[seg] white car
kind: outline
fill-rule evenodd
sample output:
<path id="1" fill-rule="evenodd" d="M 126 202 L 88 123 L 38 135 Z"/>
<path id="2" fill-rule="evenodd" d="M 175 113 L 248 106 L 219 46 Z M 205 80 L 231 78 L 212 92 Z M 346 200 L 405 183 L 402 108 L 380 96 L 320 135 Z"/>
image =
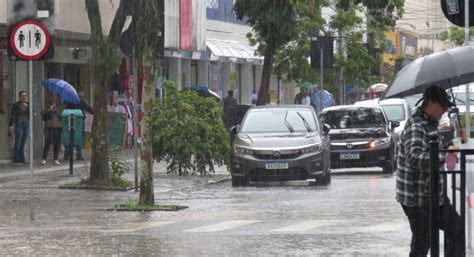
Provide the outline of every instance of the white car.
<path id="1" fill-rule="evenodd" d="M 411 117 L 412 113 L 411 109 L 408 103 L 405 99 L 401 98 L 393 98 L 391 99 L 387 99 L 379 101 L 379 105 L 381 105 L 389 120 L 392 121 L 396 121 L 400 122 L 400 126 L 395 128 L 395 133 L 399 139 L 403 130 L 408 119 Z"/>

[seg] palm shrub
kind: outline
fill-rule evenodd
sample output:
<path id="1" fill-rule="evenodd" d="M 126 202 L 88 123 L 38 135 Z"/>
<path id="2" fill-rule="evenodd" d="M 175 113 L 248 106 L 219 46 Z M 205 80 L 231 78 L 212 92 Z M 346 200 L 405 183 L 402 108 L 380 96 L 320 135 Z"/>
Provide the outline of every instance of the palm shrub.
<path id="1" fill-rule="evenodd" d="M 214 164 L 223 165 L 228 165 L 230 147 L 229 136 L 221 121 L 222 111 L 219 104 L 213 99 L 200 97 L 195 91 L 189 90 L 178 90 L 174 81 L 165 81 L 163 85 L 165 95 L 161 100 L 156 102 L 152 111 L 153 141 L 153 156 L 158 162 L 163 160 L 168 163 L 167 170 L 167 174 L 173 174 L 186 175 L 190 173 L 194 174 L 198 173 L 200 174 L 215 173 Z"/>

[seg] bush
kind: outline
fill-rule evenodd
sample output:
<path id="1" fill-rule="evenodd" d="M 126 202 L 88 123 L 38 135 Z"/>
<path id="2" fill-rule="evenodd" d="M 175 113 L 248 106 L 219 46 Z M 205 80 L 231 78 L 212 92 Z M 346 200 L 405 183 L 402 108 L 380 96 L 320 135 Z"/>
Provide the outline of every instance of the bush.
<path id="1" fill-rule="evenodd" d="M 128 187 L 131 185 L 130 182 L 123 180 L 122 175 L 129 172 L 132 166 L 128 161 L 119 159 L 114 156 L 110 156 L 110 171 L 112 184 L 113 184 L 120 187 Z"/>
<path id="2" fill-rule="evenodd" d="M 209 168 L 209 172 L 214 173 L 214 164 L 222 165 L 224 164 L 228 165 L 229 161 L 230 142 L 228 133 L 225 129 L 221 120 L 222 115 L 222 111 L 218 103 L 211 98 L 207 98 L 199 97 L 195 91 L 189 90 L 177 90 L 175 81 L 165 81 L 163 86 L 165 95 L 161 100 L 156 102 L 152 112 L 153 140 L 153 157 L 158 161 L 164 160 L 168 163 L 167 172 L 181 175 L 188 174 L 190 170 L 192 173 L 207 174 L 206 166 Z"/>

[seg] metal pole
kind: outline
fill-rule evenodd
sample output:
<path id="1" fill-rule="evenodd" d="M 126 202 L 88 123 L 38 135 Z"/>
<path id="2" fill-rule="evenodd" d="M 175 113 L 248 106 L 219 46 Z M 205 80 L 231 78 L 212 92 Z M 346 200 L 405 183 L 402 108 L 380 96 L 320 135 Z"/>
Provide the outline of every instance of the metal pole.
<path id="1" fill-rule="evenodd" d="M 465 256 L 466 244 L 466 231 L 465 233 L 466 225 L 466 174 L 466 169 L 464 168 L 465 169 L 461 169 L 461 173 L 458 175 L 461 177 L 460 186 L 460 205 L 461 223 L 461 227 L 464 228 L 463 232 L 461 236 L 461 239 L 463 243 L 463 246 L 461 250 L 461 256 Z M 464 158 L 464 165 L 465 163 L 465 156 Z M 470 226 L 468 229 L 471 230 Z M 455 188 L 452 190 L 455 191 Z"/>
<path id="2" fill-rule="evenodd" d="M 465 103 L 466 107 L 466 118 L 465 116 L 466 122 L 466 129 L 467 137 L 470 138 L 471 136 L 471 128 L 470 130 L 471 125 L 470 120 L 471 122 L 470 107 L 470 85 L 469 82 L 466 86 L 465 90 L 466 94 L 466 99 Z M 465 23 L 464 30 L 464 34 L 465 38 L 464 39 L 464 44 L 465 46 L 469 45 L 469 38 L 470 40 L 469 31 L 469 0 L 465 0 L 464 13 Z"/>
<path id="3" fill-rule="evenodd" d="M 137 84 L 138 77 L 137 79 L 135 52 L 135 47 L 133 47 L 132 52 L 132 65 L 131 65 L 133 77 L 132 83 L 133 83 L 132 87 L 133 101 L 133 144 L 134 160 L 134 164 L 135 186 L 135 192 L 138 192 L 138 155 L 137 140 L 138 128 L 137 130 L 138 124 L 137 101 L 137 90 L 138 82 Z"/>
<path id="4" fill-rule="evenodd" d="M 323 60 L 324 52 L 323 54 L 324 49 L 323 45 L 324 45 L 322 41 L 321 42 L 322 37 L 320 37 L 320 42 L 319 40 L 320 48 L 320 91 L 320 106 L 318 115 L 322 111 L 323 107 L 323 89 L 324 91 L 323 82 L 323 69 L 324 71 L 323 64 L 324 64 Z"/>
<path id="5" fill-rule="evenodd" d="M 472 220 L 471 215 L 472 215 L 470 206 L 469 208 L 468 206 L 467 211 L 467 243 L 468 241 L 467 245 L 468 249 L 472 250 Z M 471 201 L 471 192 L 468 191 L 468 196 L 469 196 L 468 200 Z"/>
<path id="6" fill-rule="evenodd" d="M 34 221 L 34 217 L 33 194 L 33 164 L 34 160 L 33 153 L 33 63 L 30 59 L 30 61 L 28 61 L 29 79 L 29 160 L 30 182 L 30 199 L 29 203 L 30 215 L 30 220 Z"/>
<path id="7" fill-rule="evenodd" d="M 430 245 L 431 257 L 439 257 L 439 189 L 439 143 L 438 139 L 436 135 L 430 135 L 430 189 L 430 228 Z"/>
<path id="8" fill-rule="evenodd" d="M 75 119 L 73 114 L 71 113 L 68 119 L 69 139 L 69 172 L 70 176 L 73 176 L 73 155 L 74 139 Z"/>
<path id="9" fill-rule="evenodd" d="M 340 88 L 340 93 L 339 98 L 340 104 L 344 104 L 344 91 L 343 74 L 343 70 L 342 66 L 341 66 L 338 72 L 338 80 Z M 342 41 L 343 43 L 342 37 L 343 35 L 341 30 L 339 28 L 338 31 L 338 55 L 342 56 L 343 54 L 343 50 Z"/>

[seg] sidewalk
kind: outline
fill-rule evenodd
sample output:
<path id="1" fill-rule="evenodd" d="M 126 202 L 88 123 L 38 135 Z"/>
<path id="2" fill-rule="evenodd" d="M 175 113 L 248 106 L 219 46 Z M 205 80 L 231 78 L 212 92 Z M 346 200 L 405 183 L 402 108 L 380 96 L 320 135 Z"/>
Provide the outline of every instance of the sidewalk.
<path id="1" fill-rule="evenodd" d="M 46 165 L 40 165 L 40 159 L 34 161 L 33 172 L 35 175 L 45 173 L 59 171 L 63 171 L 69 175 L 69 161 L 60 159 L 61 165 L 54 165 L 52 158 L 49 158 Z M 0 164 L 0 178 L 3 178 L 19 176 L 25 176 L 30 174 L 29 167 L 30 169 L 29 163 L 21 165 L 10 163 L 8 164 Z M 83 151 L 83 155 L 84 161 L 78 161 L 74 160 L 73 169 L 74 176 L 85 175 L 86 170 L 89 171 L 91 156 L 91 150 L 89 149 Z M 134 181 L 134 154 L 133 150 L 128 149 L 117 156 L 117 157 L 128 161 L 132 166 L 131 171 L 127 174 L 124 175 L 126 179 L 132 179 L 129 181 Z M 230 177 L 230 172 L 228 172 L 226 166 L 215 166 L 215 173 L 208 175 L 215 178 L 211 180 L 222 179 Z M 167 175 L 166 167 L 166 163 L 162 162 L 158 163 L 154 162 L 154 175 Z M 138 151 L 138 165 L 140 165 L 140 154 Z M 199 177 L 201 176 L 191 175 L 188 177 Z M 62 157 L 62 153 L 60 153 L 60 157 Z M 174 176 L 173 174 L 168 176 Z"/>

